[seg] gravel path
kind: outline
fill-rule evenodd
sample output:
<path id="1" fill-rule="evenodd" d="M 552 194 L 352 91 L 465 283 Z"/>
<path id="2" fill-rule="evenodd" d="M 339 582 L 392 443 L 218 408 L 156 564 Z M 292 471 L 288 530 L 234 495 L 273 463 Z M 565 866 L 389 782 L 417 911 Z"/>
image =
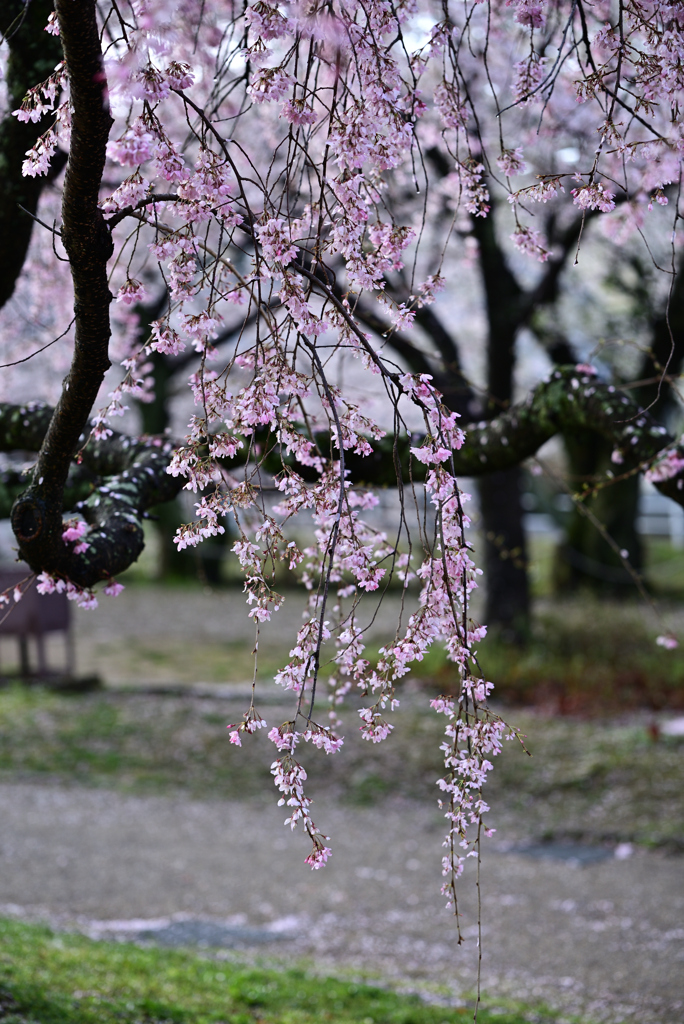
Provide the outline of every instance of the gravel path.
<path id="1" fill-rule="evenodd" d="M 157 927 L 160 940 L 186 935 L 223 934 L 226 946 L 240 942 L 276 957 L 307 956 L 324 969 L 362 966 L 413 987 L 445 985 L 456 994 L 472 989 L 477 956 L 473 875 L 462 884 L 466 947 L 456 948 L 454 920 L 443 910 L 438 890 L 441 822 L 437 811 L 407 803 L 381 811 L 318 806 L 317 816 L 333 836 L 334 855 L 325 871 L 311 872 L 304 865 L 305 843 L 282 828 L 282 811 L 266 803 L 192 801 L 170 797 L 131 797 L 105 791 L 21 783 L 0 785 L 0 912 L 82 929 L 96 936 L 127 935 Z M 495 840 L 489 841 L 483 871 L 484 990 L 489 996 L 504 995 L 548 1003 L 599 1021 L 680 1024 L 684 1017 L 684 882 L 682 859 L 644 852 L 583 866 L 511 853 Z"/>

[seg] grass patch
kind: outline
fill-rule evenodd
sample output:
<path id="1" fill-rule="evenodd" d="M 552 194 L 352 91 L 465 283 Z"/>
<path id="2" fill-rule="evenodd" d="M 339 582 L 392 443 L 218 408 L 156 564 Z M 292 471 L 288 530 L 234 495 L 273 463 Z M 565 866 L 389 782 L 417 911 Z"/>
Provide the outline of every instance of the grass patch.
<path id="1" fill-rule="evenodd" d="M 642 536 L 643 552 L 643 575 L 647 589 L 656 596 L 670 600 L 681 601 L 684 597 L 684 549 L 673 546 L 669 539 L 651 536 Z M 530 533 L 527 538 L 529 580 L 533 596 L 538 599 L 558 599 L 554 581 L 554 571 L 558 541 L 549 535 Z M 625 599 L 637 599 L 636 588 L 625 586 Z M 482 560 L 475 558 L 478 565 Z"/>
<path id="2" fill-rule="evenodd" d="M 684 650 L 667 651 L 655 644 L 655 636 L 662 631 L 641 606 L 608 604 L 588 599 L 584 601 L 549 606 L 537 614 L 531 643 L 526 650 L 517 653 L 498 641 L 482 646 L 483 665 L 489 678 L 495 680 L 499 697 L 516 703 L 547 704 L 562 713 L 610 712 L 645 707 L 655 710 L 684 707 Z"/>
<path id="3" fill-rule="evenodd" d="M 247 739 L 239 749 L 228 743 L 227 722 L 240 720 L 242 705 L 198 698 L 95 694 L 66 697 L 40 690 L 17 688 L 0 691 L 0 777 L 6 780 L 41 779 L 141 793 L 183 793 L 198 798 L 275 800 L 270 768 L 274 751 L 263 730 Z M 498 828 L 515 837 L 523 824 L 529 836 L 574 836 L 596 842 L 626 841 L 684 851 L 684 740 L 673 737 L 650 738 L 647 719 L 624 722 L 546 717 L 512 708 L 503 714 L 526 734 L 531 759 L 515 744 L 506 744 L 487 786 Z M 309 775 L 308 791 L 316 799 L 372 807 L 397 798 L 435 802 L 437 794 L 435 781 L 443 772 L 439 747 L 444 723 L 428 710 L 426 694 L 413 699 L 394 716 L 395 730 L 386 743 L 371 746 L 360 738 L 356 710 L 343 711 L 344 748 L 332 758 L 307 746 L 300 753 Z M 286 707 L 261 707 L 270 727 L 289 717 Z"/>
<path id="4" fill-rule="evenodd" d="M 514 712 L 511 720 L 527 734 L 526 742 L 533 757 L 520 756 L 510 743 L 498 761 L 487 788 L 495 817 L 500 818 L 503 832 L 517 818 L 526 820 L 530 834 L 540 838 L 568 838 L 597 843 L 632 842 L 642 846 L 681 854 L 684 850 L 684 740 L 667 736 L 654 743 L 645 724 L 613 724 L 595 721 L 573 722 Z"/>
<path id="5" fill-rule="evenodd" d="M 99 640 L 88 646 L 87 668 L 119 682 L 126 680 L 135 685 L 141 680 L 150 683 L 174 680 L 194 682 L 251 683 L 254 673 L 254 658 L 248 639 L 242 642 L 225 642 L 206 640 L 200 643 L 190 641 L 184 636 L 163 635 L 143 638 L 131 636 L 123 645 L 119 639 Z M 263 644 L 260 650 L 257 679 L 270 681 L 288 660 L 288 647 Z M 249 637 L 249 625 L 245 616 L 245 633 Z"/>
<path id="6" fill-rule="evenodd" d="M 363 983 L 315 976 L 301 969 L 276 969 L 214 959 L 186 952 L 142 948 L 128 944 L 95 942 L 76 935 L 54 933 L 44 927 L 0 919 L 0 1018 L 4 1024 L 216 1024 L 316 1024 L 463 1024 L 472 1018 L 472 1009 L 465 1007 L 455 1009 L 429 1005 L 417 998 Z M 482 1024 L 523 1024 L 527 1021 L 551 1023 L 556 1017 L 543 1012 L 495 1007 L 493 1012 L 484 1007 L 477 1016 Z"/>
<path id="7" fill-rule="evenodd" d="M 536 614 L 530 643 L 521 649 L 491 636 L 480 646 L 479 657 L 486 676 L 495 683 L 497 699 L 510 704 L 539 706 L 560 714 L 606 714 L 641 708 L 656 710 L 684 708 L 684 648 L 668 651 L 656 645 L 654 637 L 664 629 L 644 606 L 628 603 L 603 602 L 587 597 L 583 600 L 542 605 Z M 434 650 L 419 668 L 428 688 L 450 693 L 457 684 L 454 669 L 440 650 Z"/>
<path id="8" fill-rule="evenodd" d="M 7 777 L 46 777 L 93 786 L 112 786 L 124 791 L 154 793 L 180 789 L 196 796 L 229 797 L 253 797 L 270 790 L 271 780 L 265 742 L 245 748 L 245 758 L 228 742 L 227 723 L 242 715 L 232 703 L 230 708 L 211 700 L 113 695 L 102 693 L 70 698 L 37 688 L 16 686 L 0 691 L 0 773 Z"/>

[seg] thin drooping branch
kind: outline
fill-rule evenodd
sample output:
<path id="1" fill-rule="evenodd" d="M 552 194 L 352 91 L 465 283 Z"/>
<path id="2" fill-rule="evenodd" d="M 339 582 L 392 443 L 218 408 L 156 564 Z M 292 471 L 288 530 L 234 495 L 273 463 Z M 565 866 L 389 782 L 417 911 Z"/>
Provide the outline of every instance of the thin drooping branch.
<path id="1" fill-rule="evenodd" d="M 106 145 L 112 121 L 109 109 L 96 14 L 96 0 L 57 0 L 56 6 L 73 110 L 70 150 L 63 191 L 62 214 L 62 238 L 69 260 L 74 290 L 75 344 L 71 367 L 39 453 L 29 489 L 16 501 L 12 514 L 12 524 L 22 557 L 35 569 L 61 574 L 74 580 L 77 569 L 73 557 L 61 539 L 63 492 L 69 469 L 108 366 L 108 346 L 110 334 L 109 305 L 111 301 L 106 266 L 113 250 L 110 232 L 97 205 L 105 158 Z"/>
<path id="2" fill-rule="evenodd" d="M 495 419 L 469 428 L 464 446 L 453 453 L 454 469 L 459 476 L 480 476 L 519 465 L 556 434 L 590 430 L 608 440 L 622 459 L 620 470 L 628 472 L 649 468 L 667 448 L 684 467 L 684 446 L 676 446 L 672 437 L 647 413 L 642 413 L 630 394 L 569 366 L 555 371 L 550 380 L 538 385 L 526 400 Z M 143 546 L 142 519 L 147 508 L 175 498 L 185 480 L 168 475 L 174 444 L 166 438 L 137 439 L 115 434 L 106 440 L 88 442 L 82 453 L 82 464 L 92 475 L 91 494 L 73 507 L 93 527 L 88 535 L 89 550 L 81 555 L 70 555 L 68 578 L 84 588 L 123 571 L 139 556 Z M 400 464 L 404 479 L 423 480 L 428 467 L 412 458 L 410 449 L 421 446 L 421 437 L 388 438 L 372 442 L 373 454 L 364 457 L 347 450 L 344 461 L 352 482 L 377 486 L 396 486 L 396 464 Z M 0 450 L 36 450 L 51 419 L 49 408 L 35 404 L 31 406 L 0 405 Z M 684 507 L 684 469 L 655 484 L 660 491 Z M 282 457 L 274 452 L 261 467 L 274 474 L 283 468 Z M 292 455 L 289 460 L 303 477 L 315 479 L 315 470 L 298 464 Z M 232 471 L 245 461 L 244 456 L 223 462 Z M 316 435 L 321 451 L 327 447 L 330 439 Z"/>

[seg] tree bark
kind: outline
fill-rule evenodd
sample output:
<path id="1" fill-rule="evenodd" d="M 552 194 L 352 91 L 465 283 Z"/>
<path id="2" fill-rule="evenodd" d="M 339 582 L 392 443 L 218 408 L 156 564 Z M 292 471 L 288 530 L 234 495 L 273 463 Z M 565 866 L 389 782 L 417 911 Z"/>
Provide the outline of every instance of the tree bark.
<path id="1" fill-rule="evenodd" d="M 94 0 L 57 0 L 56 6 L 73 107 L 70 151 L 63 191 L 62 214 L 62 240 L 69 259 L 74 290 L 75 344 L 71 367 L 42 446 L 29 488 L 16 502 L 12 514 L 12 524 L 21 555 L 31 567 L 74 579 L 73 555 L 61 539 L 63 492 L 72 459 L 83 440 L 82 436 L 105 373 L 109 367 L 108 348 L 110 334 L 109 307 L 111 299 L 107 278 L 107 262 L 113 251 L 111 236 L 98 205 L 99 189 L 105 162 L 105 151 L 112 120 L 109 110 Z"/>
<path id="2" fill-rule="evenodd" d="M 480 509 L 483 525 L 486 602 L 485 616 L 487 623 L 509 642 L 522 643 L 530 633 L 530 599 L 525 532 L 521 496 L 522 472 L 518 466 L 479 480 Z M 487 350 L 487 388 L 489 400 L 487 414 L 490 418 L 511 404 L 515 361 L 515 344 L 520 322 L 520 309 L 523 293 L 505 261 L 504 255 L 496 240 L 494 219 L 473 218 L 474 233 L 480 245 L 480 263 L 485 291 L 488 329 Z"/>
<path id="3" fill-rule="evenodd" d="M 563 594 L 570 590 L 587 589 L 602 597 L 625 598 L 633 587 L 633 578 L 618 554 L 588 517 L 575 507 L 571 512 L 566 532 L 566 538 L 557 551 L 554 567 L 554 584 L 558 593 Z M 636 528 L 639 494 L 639 475 L 633 475 L 587 496 L 583 504 L 599 521 L 618 548 L 627 552 L 632 569 L 640 574 L 643 562 L 643 546 Z M 573 490 L 580 492 L 583 483 L 590 489 L 591 481 L 605 479 L 606 473 L 616 468 L 611 461 L 612 445 L 609 439 L 589 433 L 579 431 L 565 437 L 565 445 L 568 456 Z"/>
<path id="4" fill-rule="evenodd" d="M 493 627 L 505 642 L 520 643 L 528 636 L 530 625 L 530 601 L 527 568 L 526 541 L 520 500 L 521 472 L 518 466 L 514 468 L 483 476 L 479 481 L 479 491 L 484 531 L 485 553 L 486 595 L 484 620 Z"/>
<path id="5" fill-rule="evenodd" d="M 53 7 L 52 0 L 33 0 L 29 3 L 19 0 L 5 0 L 2 6 L 2 28 L 10 45 L 6 77 L 8 112 L 0 124 L 0 236 L 4 241 L 0 248 L 0 308 L 11 298 L 26 257 L 34 223 L 31 216 L 36 213 L 41 192 L 48 178 L 42 177 L 23 177 L 21 168 L 26 154 L 49 126 L 49 116 L 38 122 L 20 122 L 11 112 L 19 107 L 28 90 L 48 78 L 62 58 L 61 39 L 46 33 L 44 29 Z"/>
<path id="6" fill-rule="evenodd" d="M 574 509 L 570 515 L 566 540 L 558 547 L 554 567 L 554 586 L 560 594 L 579 587 L 603 596 L 622 597 L 631 592 L 632 578 L 615 551 L 586 516 Z M 632 389 L 633 398 L 663 423 L 674 403 L 672 389 L 664 375 L 672 376 L 678 373 L 684 354 L 684 269 L 680 266 L 674 280 L 667 310 L 654 315 L 651 322 L 651 343 L 638 373 L 638 379 L 649 381 L 644 386 Z M 631 477 L 587 498 L 586 503 L 618 547 L 629 552 L 629 561 L 635 571 L 640 572 L 643 564 L 643 545 L 637 530 L 639 495 L 639 477 Z M 591 434 L 570 434 L 564 438 L 573 490 L 580 491 L 584 481 L 590 488 L 592 479 L 603 478 L 607 471 L 616 469 L 610 458 L 612 450 L 609 441 Z"/>

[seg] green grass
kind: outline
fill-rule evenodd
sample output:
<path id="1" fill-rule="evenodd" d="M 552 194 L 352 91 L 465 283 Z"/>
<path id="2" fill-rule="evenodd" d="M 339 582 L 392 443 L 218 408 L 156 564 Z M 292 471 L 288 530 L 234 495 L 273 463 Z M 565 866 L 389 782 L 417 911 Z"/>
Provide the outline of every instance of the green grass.
<path id="1" fill-rule="evenodd" d="M 239 749 L 228 743 L 227 722 L 240 720 L 242 705 L 202 699 L 97 693 L 78 696 L 60 696 L 44 691 L 17 687 L 0 691 L 0 780 L 32 779 L 111 788 L 126 792 L 187 794 L 196 798 L 275 800 L 270 768 L 274 751 L 263 730 L 247 739 Z M 648 731 L 649 720 L 584 720 L 542 716 L 519 709 L 503 709 L 505 717 L 526 734 L 530 758 L 515 744 L 506 744 L 487 786 L 497 825 L 510 834 L 524 821 L 531 837 L 573 836 L 592 842 L 632 841 L 645 846 L 684 851 L 684 740 L 663 736 L 655 743 Z M 414 698 L 394 715 L 395 730 L 388 741 L 374 747 L 360 739 L 357 714 L 353 708 L 343 713 L 345 745 L 333 758 L 308 747 L 301 753 L 309 775 L 309 790 L 315 799 L 375 807 L 396 797 L 432 802 L 436 799 L 435 780 L 443 773 L 439 747 L 444 723 L 427 708 L 428 694 Z M 287 707 L 263 706 L 270 726 L 289 716 Z"/>
<path id="2" fill-rule="evenodd" d="M 645 723 L 612 724 L 602 721 L 569 722 L 565 719 L 544 719 L 517 711 L 507 716 L 525 732 L 532 757 L 518 756 L 514 749 L 505 749 L 492 774 L 488 799 L 504 830 L 506 818 L 525 817 L 530 834 L 540 838 L 569 838 L 595 843 L 633 842 L 641 846 L 679 854 L 684 851 L 684 740 L 665 736 L 654 742 Z"/>
<path id="3" fill-rule="evenodd" d="M 669 541 L 656 538 L 646 538 L 644 545 L 644 556 L 646 567 L 645 573 L 648 584 L 657 595 L 667 596 L 671 598 L 681 600 L 684 595 L 684 550 L 673 547 Z"/>
<path id="4" fill-rule="evenodd" d="M 480 645 L 479 659 L 486 676 L 495 683 L 497 698 L 511 704 L 535 705 L 560 714 L 590 714 L 621 713 L 629 709 L 646 708 L 654 710 L 684 708 L 684 646 L 670 652 L 656 645 L 654 638 L 665 629 L 649 609 L 640 604 L 599 601 L 588 596 L 570 601 L 540 604 L 536 612 L 531 638 L 527 646 L 519 648 L 503 642 L 494 634 Z M 429 687 L 448 692 L 457 684 L 454 668 L 436 648 L 419 668 Z"/>
<path id="5" fill-rule="evenodd" d="M 141 681 L 163 683 L 172 680 L 191 682 L 248 683 L 254 676 L 254 657 L 249 642 L 226 642 L 207 640 L 200 643 L 189 641 L 186 636 L 161 635 L 147 638 L 131 637 L 123 645 L 119 639 L 99 640 L 89 647 L 87 661 L 89 669 L 111 680 L 128 681 L 134 686 Z M 260 646 L 257 679 L 271 679 L 288 660 L 288 647 L 264 644 Z M 245 609 L 245 627 L 248 628 Z"/>
<path id="6" fill-rule="evenodd" d="M 7 778 L 51 777 L 65 782 L 114 787 L 125 791 L 160 792 L 178 788 L 197 796 L 257 796 L 270 788 L 271 778 L 263 741 L 257 753 L 252 744 L 244 759 L 228 741 L 227 724 L 243 712 L 232 704 L 229 711 L 222 703 L 161 697 L 115 696 L 99 692 L 84 696 L 67 697 L 37 688 L 16 686 L 0 691 L 0 776 Z"/>
<path id="7" fill-rule="evenodd" d="M 481 647 L 481 659 L 488 676 L 496 683 L 498 697 L 512 703 L 544 705 L 562 713 L 610 712 L 632 708 L 684 708 L 684 645 L 674 653 L 655 646 L 655 637 L 664 630 L 650 609 L 639 602 L 637 593 L 626 587 L 625 602 L 599 600 L 589 594 L 579 594 L 568 600 L 550 599 L 554 543 L 548 537 L 533 535 L 530 539 L 530 581 L 538 601 L 531 641 L 525 650 L 517 650 L 491 636 Z M 133 639 L 128 644 L 100 641 L 93 653 L 115 678 L 159 679 L 174 678 L 243 682 L 251 679 L 254 667 L 249 644 L 207 642 L 189 645 L 184 638 L 173 637 Z M 668 541 L 648 537 L 644 545 L 646 580 L 652 591 L 667 599 L 684 597 L 684 550 L 674 549 Z M 455 685 L 455 673 L 442 652 L 435 648 L 414 671 L 439 690 L 448 690 Z M 262 637 L 259 660 L 259 678 L 269 678 L 286 662 L 288 646 L 269 646 Z M 364 655 L 373 662 L 378 657 L 372 643 Z M 322 675 L 330 671 L 323 656 Z"/>
<path id="8" fill-rule="evenodd" d="M 189 952 L 141 948 L 128 944 L 95 942 L 73 934 L 56 934 L 44 927 L 0 919 L 0 1020 L 5 1024 L 214 1024 L 436 1024 L 464 1024 L 473 1017 L 472 1007 L 450 1008 L 426 1004 L 416 996 L 398 994 L 387 989 L 355 981 L 323 978 L 303 969 L 265 967 L 195 955 Z M 480 1024 L 523 1024 L 527 1021 L 552 1023 L 554 1015 L 498 1005 L 478 1012 Z"/>
<path id="9" fill-rule="evenodd" d="M 496 641 L 482 646 L 482 662 L 488 677 L 496 681 L 499 696 L 516 703 L 546 704 L 563 713 L 622 712 L 631 708 L 644 707 L 655 709 L 684 707 L 684 649 L 669 651 L 657 646 L 654 637 L 664 630 L 643 607 L 633 604 L 620 605 L 587 599 L 550 605 L 537 613 L 531 643 L 526 650 L 518 652 Z"/>

